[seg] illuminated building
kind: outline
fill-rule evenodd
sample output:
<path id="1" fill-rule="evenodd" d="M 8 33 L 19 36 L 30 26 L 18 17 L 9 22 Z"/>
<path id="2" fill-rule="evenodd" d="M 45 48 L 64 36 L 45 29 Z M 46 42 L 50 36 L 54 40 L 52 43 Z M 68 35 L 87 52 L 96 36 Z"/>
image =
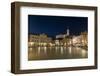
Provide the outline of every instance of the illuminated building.
<path id="1" fill-rule="evenodd" d="M 73 45 L 76 46 L 87 46 L 88 44 L 88 36 L 87 32 L 83 32 L 78 36 L 73 36 Z"/>
<path id="2" fill-rule="evenodd" d="M 82 32 L 81 34 L 82 40 L 82 44 L 83 46 L 87 46 L 88 44 L 88 36 L 87 32 Z"/>
<path id="3" fill-rule="evenodd" d="M 52 43 L 52 38 L 49 37 L 45 34 L 35 35 L 31 34 L 30 36 L 29 34 L 28 43 L 29 41 L 29 46 L 52 46 L 51 41 Z"/>
<path id="4" fill-rule="evenodd" d="M 73 40 L 72 38 L 73 41 L 73 45 L 76 46 L 81 46 L 82 40 L 80 39 L 82 39 L 81 35 L 77 36 L 73 36 Z"/>
<path id="5" fill-rule="evenodd" d="M 60 38 L 64 38 L 70 35 L 69 33 L 69 29 L 67 29 L 67 33 L 66 34 L 62 34 L 56 35 L 56 39 Z"/>
<path id="6" fill-rule="evenodd" d="M 68 28 L 65 34 L 61 34 L 57 35 L 56 36 L 55 44 L 61 46 L 67 46 L 72 45 L 72 37 L 70 35 L 69 30 Z"/>
<path id="7" fill-rule="evenodd" d="M 88 42 L 88 37 L 87 39 L 88 35 L 87 32 L 83 32 L 79 34 L 81 35 L 75 36 L 71 36 L 69 33 L 69 29 L 67 29 L 67 33 L 66 34 L 62 34 L 56 35 L 56 39 L 54 40 L 52 40 L 52 38 L 47 36 L 46 34 L 37 34 L 39 35 L 34 34 L 30 34 L 28 39 L 28 43 L 29 47 L 38 46 L 66 46 L 64 47 L 71 46 L 86 46 L 87 48 Z"/>

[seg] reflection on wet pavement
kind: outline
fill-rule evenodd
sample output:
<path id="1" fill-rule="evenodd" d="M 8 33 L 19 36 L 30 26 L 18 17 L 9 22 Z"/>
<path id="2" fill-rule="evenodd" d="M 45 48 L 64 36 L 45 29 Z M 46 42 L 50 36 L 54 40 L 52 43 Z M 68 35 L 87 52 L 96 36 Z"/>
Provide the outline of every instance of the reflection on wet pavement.
<path id="1" fill-rule="evenodd" d="M 61 47 L 63 46 L 59 47 L 58 46 L 56 47 L 36 47 L 28 48 L 28 60 L 44 60 L 57 59 L 73 59 L 86 58 L 88 57 L 88 51 L 78 47 Z"/>

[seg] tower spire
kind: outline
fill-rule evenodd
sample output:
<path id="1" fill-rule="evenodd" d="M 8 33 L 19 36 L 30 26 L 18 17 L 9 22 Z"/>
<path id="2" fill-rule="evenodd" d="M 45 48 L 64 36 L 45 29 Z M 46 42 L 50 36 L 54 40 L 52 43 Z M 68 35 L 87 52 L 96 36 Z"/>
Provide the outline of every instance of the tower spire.
<path id="1" fill-rule="evenodd" d="M 67 36 L 69 36 L 69 28 L 67 28 Z"/>

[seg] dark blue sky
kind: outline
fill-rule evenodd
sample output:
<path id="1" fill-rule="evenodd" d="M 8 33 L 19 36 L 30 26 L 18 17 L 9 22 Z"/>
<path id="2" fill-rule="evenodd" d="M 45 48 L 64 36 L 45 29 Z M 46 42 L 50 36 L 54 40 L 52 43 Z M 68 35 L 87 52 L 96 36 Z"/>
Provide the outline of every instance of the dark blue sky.
<path id="1" fill-rule="evenodd" d="M 81 33 L 79 32 L 82 32 L 87 31 L 88 27 L 87 29 L 88 23 L 88 18 L 86 17 L 72 17 L 64 16 L 66 17 L 62 16 L 50 16 L 36 15 L 28 15 L 28 33 L 31 34 L 39 34 L 44 33 L 48 35 L 49 36 L 55 37 L 55 35 L 59 34 L 66 33 L 67 28 L 69 28 L 70 32 L 70 35 L 77 35 Z"/>

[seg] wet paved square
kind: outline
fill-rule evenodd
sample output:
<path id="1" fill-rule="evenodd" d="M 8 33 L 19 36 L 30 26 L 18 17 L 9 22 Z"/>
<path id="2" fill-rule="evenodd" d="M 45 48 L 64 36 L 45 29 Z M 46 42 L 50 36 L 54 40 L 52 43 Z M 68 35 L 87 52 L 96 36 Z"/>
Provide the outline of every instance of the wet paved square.
<path id="1" fill-rule="evenodd" d="M 61 47 L 56 46 L 58 47 L 34 47 L 28 48 L 28 60 L 46 60 L 59 59 L 77 59 L 84 58 L 88 58 L 88 51 L 79 47 L 65 47 L 59 46 Z"/>

